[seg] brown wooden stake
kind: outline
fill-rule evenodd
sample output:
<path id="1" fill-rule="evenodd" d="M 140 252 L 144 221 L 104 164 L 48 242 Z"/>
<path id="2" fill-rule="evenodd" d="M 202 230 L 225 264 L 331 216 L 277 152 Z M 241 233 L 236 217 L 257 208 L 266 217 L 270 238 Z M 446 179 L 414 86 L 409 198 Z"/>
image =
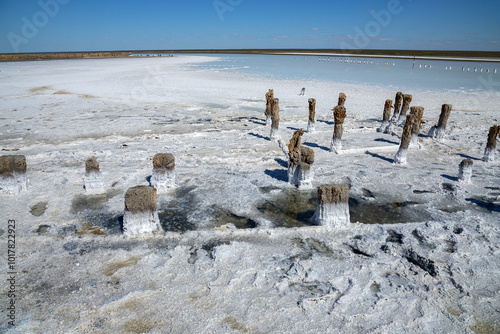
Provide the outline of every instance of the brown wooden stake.
<path id="1" fill-rule="evenodd" d="M 318 187 L 318 200 L 317 211 L 311 220 L 318 225 L 325 225 L 337 227 L 346 226 L 350 223 L 350 217 L 348 201 L 349 201 L 349 187 L 345 184 L 326 184 Z"/>
<path id="2" fill-rule="evenodd" d="M 485 149 L 483 160 L 487 162 L 489 162 L 494 161 L 495 157 L 496 143 L 496 138 L 500 136 L 500 126 L 498 125 L 493 125 L 489 130 L 489 131 L 486 148 Z"/>
<path id="3" fill-rule="evenodd" d="M 410 112 L 416 119 L 415 123 L 412 127 L 412 135 L 411 146 L 416 147 L 420 149 L 422 147 L 421 146 L 418 142 L 418 138 L 423 115 L 424 111 L 424 107 L 411 107 Z"/>
<path id="4" fill-rule="evenodd" d="M 280 119 L 279 114 L 279 99 L 275 97 L 272 101 L 271 108 L 271 122 L 272 120 L 271 128 L 271 132 L 270 136 L 271 140 L 274 140 L 279 138 L 279 132 L 278 134 L 279 128 L 279 123 Z"/>
<path id="5" fill-rule="evenodd" d="M 269 89 L 269 91 L 265 93 L 266 101 L 266 108 L 265 112 L 266 120 L 266 125 L 269 125 L 271 121 L 272 109 L 272 101 L 274 98 L 274 91 L 273 89 Z"/>
<path id="6" fill-rule="evenodd" d="M 86 160 L 85 167 L 86 165 L 86 173 L 88 174 L 94 172 L 98 172 L 100 171 L 99 166 L 99 164 L 96 158 L 94 156 Z"/>
<path id="7" fill-rule="evenodd" d="M 407 151 L 411 142 L 412 134 L 412 129 L 415 124 L 418 120 L 416 116 L 412 114 L 408 114 L 406 118 L 405 126 L 404 126 L 402 135 L 401 142 L 399 149 L 394 158 L 394 163 L 399 164 L 406 164 Z"/>
<path id="8" fill-rule="evenodd" d="M 346 95 L 344 93 L 340 93 L 339 95 L 338 102 L 338 106 L 344 106 L 345 104 L 346 99 Z"/>
<path id="9" fill-rule="evenodd" d="M 386 130 L 389 126 L 389 121 L 391 116 L 392 100 L 387 99 L 385 102 L 383 114 L 383 118 L 381 126 L 377 129 L 377 132 L 385 132 Z"/>
<path id="10" fill-rule="evenodd" d="M 402 101 L 403 97 L 403 93 L 401 92 L 397 92 L 394 103 L 394 113 L 391 121 L 395 122 L 398 119 L 400 111 Z"/>
<path id="11" fill-rule="evenodd" d="M 412 95 L 406 94 L 404 94 L 403 97 L 403 103 L 399 116 L 398 123 L 400 123 L 400 125 L 403 125 L 406 120 L 407 111 L 409 110 L 411 101 L 412 101 Z"/>
<path id="12" fill-rule="evenodd" d="M 340 153 L 341 147 L 341 142 L 343 131 L 343 124 L 346 117 L 346 108 L 342 106 L 336 106 L 334 109 L 334 119 L 335 123 L 334 128 L 334 133 L 331 145 L 331 151 L 333 151 L 336 153 Z"/>
<path id="13" fill-rule="evenodd" d="M 448 104 L 443 104 L 442 107 L 441 112 L 437 126 L 433 126 L 430 130 L 428 134 L 431 137 L 438 140 L 444 138 L 447 124 L 452 109 L 452 105 Z"/>
<path id="14" fill-rule="evenodd" d="M 128 189 L 125 195 L 125 211 L 123 227 L 126 235 L 146 234 L 162 230 L 159 220 L 157 210 L 157 191 L 155 188 L 147 186 L 137 186 Z"/>
<path id="15" fill-rule="evenodd" d="M 310 132 L 314 132 L 315 130 L 315 113 L 316 101 L 314 98 L 310 98 L 309 100 L 308 98 L 309 107 L 309 111 L 308 126 L 307 131 Z"/>

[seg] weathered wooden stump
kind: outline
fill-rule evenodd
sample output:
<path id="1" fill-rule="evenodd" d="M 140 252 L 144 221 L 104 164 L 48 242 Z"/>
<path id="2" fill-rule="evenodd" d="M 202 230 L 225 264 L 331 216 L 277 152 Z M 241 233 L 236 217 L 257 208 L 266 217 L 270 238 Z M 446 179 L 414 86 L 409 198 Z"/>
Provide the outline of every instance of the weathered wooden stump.
<path id="1" fill-rule="evenodd" d="M 311 219 L 312 222 L 318 225 L 325 225 L 337 227 L 347 226 L 350 222 L 349 203 L 348 205 L 349 197 L 349 187 L 345 184 L 326 184 L 318 187 L 318 198 L 317 211 Z"/>
<path id="2" fill-rule="evenodd" d="M 383 117 L 381 126 L 377 129 L 377 132 L 387 133 L 386 131 L 390 125 L 389 120 L 390 122 L 392 104 L 392 100 L 389 100 L 389 99 L 385 101 L 384 109 L 383 113 Z"/>
<path id="3" fill-rule="evenodd" d="M 266 125 L 270 125 L 271 124 L 272 106 L 272 101 L 274 98 L 274 91 L 273 89 L 269 89 L 269 91 L 265 93 L 266 101 L 266 108 L 265 112 L 266 120 Z"/>
<path id="4" fill-rule="evenodd" d="M 307 132 L 311 133 L 315 131 L 315 113 L 316 101 L 314 98 L 310 98 L 308 101 L 309 105 L 309 114 L 308 123 Z"/>
<path id="5" fill-rule="evenodd" d="M 412 128 L 412 137 L 410 145 L 410 148 L 414 148 L 421 149 L 421 145 L 418 141 L 418 138 L 423 115 L 424 111 L 424 107 L 411 107 L 410 115 L 411 114 L 412 114 L 416 117 L 416 121 Z"/>
<path id="6" fill-rule="evenodd" d="M 157 212 L 157 192 L 155 188 L 147 186 L 137 186 L 128 189 L 125 195 L 125 210 L 123 228 L 124 234 L 129 235 L 149 234 L 158 231 L 162 231 Z"/>
<path id="7" fill-rule="evenodd" d="M 403 102 L 399 116 L 398 122 L 400 126 L 404 126 L 406 119 L 408 109 L 409 111 L 411 100 L 412 102 L 412 95 L 406 94 L 404 94 L 403 97 Z"/>
<path id="8" fill-rule="evenodd" d="M 88 194 L 101 194 L 105 193 L 105 189 L 104 184 L 100 170 L 99 164 L 96 158 L 94 156 L 86 160 L 85 165 L 85 175 L 83 179 L 84 183 L 83 187 Z"/>
<path id="9" fill-rule="evenodd" d="M 444 138 L 445 136 L 445 132 L 447 124 L 447 122 L 451 113 L 452 107 L 452 105 L 448 104 L 443 104 L 442 107 L 441 112 L 438 123 L 435 127 L 434 125 L 430 130 L 428 134 L 431 138 L 439 140 Z"/>
<path id="10" fill-rule="evenodd" d="M 334 133 L 331 144 L 330 149 L 333 152 L 340 154 L 341 149 L 342 145 L 341 141 L 343 132 L 343 125 L 346 115 L 346 108 L 342 106 L 336 106 L 334 109 L 334 122 L 335 120 L 334 129 Z"/>
<path id="11" fill-rule="evenodd" d="M 272 101 L 271 106 L 271 119 L 272 123 L 271 126 L 270 139 L 273 140 L 278 140 L 279 138 L 279 123 L 280 119 L 279 114 L 279 99 L 275 97 Z"/>
<path id="12" fill-rule="evenodd" d="M 346 99 L 346 95 L 345 94 L 341 92 L 339 95 L 338 102 L 338 106 L 342 106 L 342 108 L 345 104 Z"/>
<path id="13" fill-rule="evenodd" d="M 459 172 L 458 177 L 459 181 L 463 182 L 464 183 L 471 183 L 472 171 L 473 161 L 470 159 L 464 159 L 459 165 Z"/>
<path id="14" fill-rule="evenodd" d="M 400 110 L 403 97 L 403 93 L 401 92 L 397 92 L 396 95 L 394 103 L 394 111 L 393 115 L 391 119 L 391 122 L 397 122 L 397 121 L 399 117 Z"/>
<path id="15" fill-rule="evenodd" d="M 312 180 L 314 176 L 312 165 L 314 162 L 314 151 L 309 148 L 301 146 L 301 137 L 304 131 L 300 129 L 295 132 L 288 145 L 289 154 L 288 171 L 288 179 L 289 183 L 301 189 L 307 189 L 312 188 Z"/>
<path id="16" fill-rule="evenodd" d="M 24 155 L 5 155 L 0 157 L 0 194 L 11 194 L 16 195 L 23 191 L 28 189 L 29 185 L 29 181 L 26 173 L 27 169 L 26 158 Z"/>
<path id="17" fill-rule="evenodd" d="M 153 161 L 153 171 L 150 182 L 152 187 L 156 188 L 159 194 L 165 193 L 171 188 L 175 187 L 175 158 L 172 154 L 168 153 L 159 153 L 154 156 Z"/>
<path id="18" fill-rule="evenodd" d="M 412 129 L 415 123 L 418 121 L 416 115 L 408 114 L 403 131 L 400 145 L 399 149 L 394 158 L 394 163 L 399 164 L 406 164 L 407 160 L 407 153 L 409 146 L 411 142 L 412 134 Z"/>
<path id="19" fill-rule="evenodd" d="M 498 136 L 500 136 L 500 126 L 496 125 L 495 125 L 490 128 L 487 141 L 486 147 L 484 152 L 483 161 L 487 162 L 491 162 L 495 160 L 496 141 Z"/>

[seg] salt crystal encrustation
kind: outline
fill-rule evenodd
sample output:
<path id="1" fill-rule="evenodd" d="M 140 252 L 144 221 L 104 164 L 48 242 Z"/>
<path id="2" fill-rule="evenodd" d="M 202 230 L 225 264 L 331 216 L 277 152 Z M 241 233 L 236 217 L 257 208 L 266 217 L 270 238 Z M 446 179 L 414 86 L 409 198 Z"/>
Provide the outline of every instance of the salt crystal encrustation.
<path id="1" fill-rule="evenodd" d="M 452 107 L 452 105 L 448 104 L 443 104 L 442 107 L 440 117 L 437 125 L 432 127 L 428 133 L 428 134 L 431 138 L 439 140 L 444 138 L 448 119 L 451 113 Z"/>
<path id="2" fill-rule="evenodd" d="M 9 194 L 16 195 L 23 191 L 27 190 L 29 186 L 29 180 L 26 173 L 27 169 L 26 158 L 24 155 L 5 155 L 0 157 L 0 194 Z"/>
<path id="3" fill-rule="evenodd" d="M 345 184 L 326 184 L 318 187 L 318 198 L 317 211 L 311 219 L 311 221 L 318 225 L 325 225 L 337 227 L 347 226 L 350 222 L 349 203 L 348 205 L 349 197 L 349 187 Z"/>
<path id="4" fill-rule="evenodd" d="M 155 188 L 147 186 L 137 186 L 128 189 L 125 195 L 125 211 L 123 225 L 124 235 L 132 235 L 149 234 L 158 231 L 162 231 L 157 210 L 157 191 Z"/>
<path id="5" fill-rule="evenodd" d="M 159 153 L 154 156 L 153 161 L 153 171 L 150 182 L 152 187 L 156 188 L 159 194 L 165 193 L 171 188 L 175 187 L 175 158 L 172 154 L 168 153 Z"/>
<path id="6" fill-rule="evenodd" d="M 101 175 L 99 163 L 94 156 L 86 160 L 85 165 L 85 170 L 84 183 L 83 187 L 88 194 L 101 194 L 105 193 L 104 183 Z"/>

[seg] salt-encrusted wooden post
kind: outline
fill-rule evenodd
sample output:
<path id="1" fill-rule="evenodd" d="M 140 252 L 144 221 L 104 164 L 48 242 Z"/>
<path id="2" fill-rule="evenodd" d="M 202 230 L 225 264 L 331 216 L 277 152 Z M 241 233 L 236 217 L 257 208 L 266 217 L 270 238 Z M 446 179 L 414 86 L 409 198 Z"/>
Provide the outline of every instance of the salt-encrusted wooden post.
<path id="1" fill-rule="evenodd" d="M 311 167 L 314 162 L 314 151 L 309 148 L 301 146 L 301 137 L 304 133 L 302 129 L 300 129 L 295 131 L 288 145 L 289 156 L 288 169 L 288 180 L 290 184 L 302 189 L 308 189 L 312 188 L 312 180 L 314 176 L 314 173 Z"/>
<path id="2" fill-rule="evenodd" d="M 404 94 L 403 97 L 403 102 L 399 116 L 398 122 L 400 126 L 404 126 L 405 120 L 406 122 L 407 111 L 409 110 L 411 101 L 412 101 L 412 95 L 408 94 Z"/>
<path id="3" fill-rule="evenodd" d="M 415 148 L 420 149 L 421 145 L 419 144 L 418 139 L 420 128 L 424 111 L 424 107 L 411 107 L 411 109 L 410 114 L 414 115 L 416 117 L 416 121 L 413 126 L 412 129 L 412 137 L 410 145 L 411 148 Z"/>
<path id="4" fill-rule="evenodd" d="M 316 101 L 314 98 L 310 98 L 308 101 L 309 105 L 309 114 L 307 132 L 311 133 L 315 131 L 315 113 Z"/>
<path id="5" fill-rule="evenodd" d="M 85 169 L 84 184 L 83 186 L 86 192 L 90 194 L 100 194 L 105 193 L 104 183 L 103 182 L 102 177 L 97 159 L 94 156 L 86 160 L 85 165 Z"/>
<path id="6" fill-rule="evenodd" d="M 334 133 L 331 144 L 330 150 L 338 154 L 340 153 L 342 147 L 341 140 L 343 132 L 343 125 L 346 115 L 346 108 L 342 106 L 336 106 L 334 109 L 334 119 L 335 123 L 334 128 Z"/>
<path id="7" fill-rule="evenodd" d="M 27 166 L 26 161 L 26 157 L 23 155 L 7 155 L 3 156 L 0 156 L 0 194 L 11 194 L 16 195 L 23 191 L 28 189 L 29 185 L 29 181 L 26 174 Z"/>
<path id="8" fill-rule="evenodd" d="M 390 125 L 389 121 L 391 116 L 392 100 L 389 99 L 385 101 L 385 102 L 383 114 L 383 118 L 381 126 L 377 129 L 377 132 L 389 133 L 387 131 Z"/>
<path id="9" fill-rule="evenodd" d="M 311 219 L 312 222 L 318 225 L 325 225 L 337 227 L 347 226 L 350 222 L 349 203 L 348 205 L 349 197 L 349 187 L 345 184 L 326 184 L 318 187 L 318 198 L 317 211 Z"/>
<path id="10" fill-rule="evenodd" d="M 463 182 L 464 183 L 471 183 L 472 171 L 473 161 L 470 159 L 465 159 L 460 163 L 459 168 L 459 173 L 458 177 L 459 181 Z"/>
<path id="11" fill-rule="evenodd" d="M 346 95 L 345 94 L 341 92 L 339 95 L 338 102 L 338 106 L 344 106 L 345 104 L 346 99 Z"/>
<path id="12" fill-rule="evenodd" d="M 277 98 L 273 98 L 271 105 L 271 118 L 272 122 L 271 127 L 270 138 L 271 140 L 275 140 L 279 139 L 279 120 L 280 122 L 279 113 L 279 99 Z"/>
<path id="13" fill-rule="evenodd" d="M 399 117 L 400 110 L 403 97 L 403 93 L 401 92 L 397 92 L 396 95 L 394 103 L 394 113 L 391 119 L 391 122 L 397 122 L 397 121 Z"/>
<path id="14" fill-rule="evenodd" d="M 417 121 L 417 117 L 412 114 L 407 115 L 405 126 L 404 126 L 402 135 L 401 142 L 399 149 L 394 158 L 394 163 L 399 164 L 406 164 L 407 158 L 407 154 L 408 148 L 410 144 L 412 136 L 412 129 L 414 125 Z"/>
<path id="15" fill-rule="evenodd" d="M 265 93 L 266 101 L 266 108 L 265 112 L 266 120 L 266 125 L 270 125 L 271 123 L 271 119 L 272 101 L 274 98 L 274 91 L 273 89 L 269 89 L 269 91 Z"/>
<path id="16" fill-rule="evenodd" d="M 128 189 L 125 195 L 125 210 L 123 226 L 124 234 L 129 235 L 147 234 L 156 231 L 162 231 L 157 211 L 157 192 L 155 188 L 147 186 L 137 186 Z"/>
<path id="17" fill-rule="evenodd" d="M 167 192 L 171 188 L 175 186 L 175 158 L 172 154 L 168 153 L 159 153 L 154 156 L 153 161 L 153 171 L 150 182 L 153 187 L 157 189 L 158 193 L 161 194 Z"/>
<path id="18" fill-rule="evenodd" d="M 490 128 L 487 141 L 487 144 L 484 152 L 483 161 L 488 162 L 494 161 L 495 157 L 496 143 L 496 139 L 500 134 L 500 126 L 496 125 Z"/>
<path id="19" fill-rule="evenodd" d="M 447 122 L 452 110 L 452 105 L 448 104 L 443 104 L 442 107 L 441 112 L 438 123 L 437 125 L 432 127 L 429 132 L 428 135 L 433 138 L 439 140 L 444 138 Z"/>

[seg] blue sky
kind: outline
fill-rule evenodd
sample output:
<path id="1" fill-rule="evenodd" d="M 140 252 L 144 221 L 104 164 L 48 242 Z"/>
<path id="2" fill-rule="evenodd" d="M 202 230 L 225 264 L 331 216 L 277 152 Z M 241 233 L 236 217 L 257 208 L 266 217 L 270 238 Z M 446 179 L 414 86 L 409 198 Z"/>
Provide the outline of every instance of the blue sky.
<path id="1" fill-rule="evenodd" d="M 134 1 L 127 0 L 0 0 L 0 52 L 28 52 L 165 49 L 276 48 L 328 48 L 474 50 L 500 51 L 500 0 L 454 1 L 442 0 L 365 0 L 323 1 L 289 0 L 285 1 L 241 0 L 194 0 L 190 1 L 168 0 L 157 1 L 151 0 Z"/>

